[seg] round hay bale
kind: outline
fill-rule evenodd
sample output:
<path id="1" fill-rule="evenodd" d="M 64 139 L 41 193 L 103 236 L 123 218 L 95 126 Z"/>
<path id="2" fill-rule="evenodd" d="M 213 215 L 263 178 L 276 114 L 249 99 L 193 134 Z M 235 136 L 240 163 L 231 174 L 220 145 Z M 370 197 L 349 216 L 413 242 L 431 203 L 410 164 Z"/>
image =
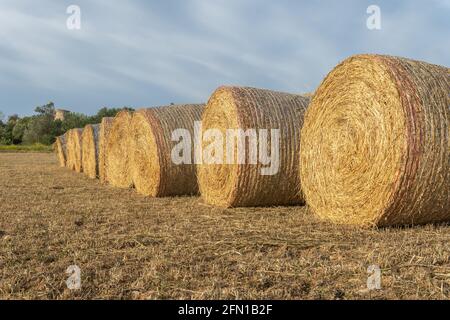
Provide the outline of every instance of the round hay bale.
<path id="1" fill-rule="evenodd" d="M 71 161 L 72 163 L 71 156 L 69 150 L 70 138 L 72 129 L 68 130 L 67 130 L 65 134 L 66 140 L 66 167 L 72 170 L 73 170 L 71 166 Z"/>
<path id="2" fill-rule="evenodd" d="M 307 202 L 314 212 L 321 217 L 336 223 L 364 226 L 385 226 L 419 224 L 450 220 L 450 142 L 449 138 L 450 122 L 450 70 L 444 67 L 397 57 L 377 55 L 359 55 L 347 59 L 330 72 L 316 92 L 305 117 L 305 121 L 301 134 L 301 165 L 300 170 L 302 186 Z"/>
<path id="3" fill-rule="evenodd" d="M 133 114 L 126 110 L 122 110 L 115 116 L 110 129 L 109 135 L 106 141 L 106 153 L 107 153 L 105 170 L 108 181 L 112 186 L 123 188 L 133 188 L 133 183 L 130 168 L 130 154 L 131 150 L 130 146 L 131 140 L 131 133 L 130 128 L 132 115 Z"/>
<path id="4" fill-rule="evenodd" d="M 58 160 L 61 167 L 65 167 L 66 165 L 66 160 L 67 156 L 66 153 L 67 143 L 66 134 L 56 137 L 56 140 L 54 145 L 56 154 L 57 154 Z"/>
<path id="5" fill-rule="evenodd" d="M 198 194 L 198 187 L 196 175 L 196 166 L 192 163 L 175 164 L 172 160 L 172 150 L 176 143 L 172 141 L 172 133 L 177 129 L 187 130 L 192 138 L 194 134 L 194 121 L 200 121 L 204 105 L 174 105 L 165 107 L 142 109 L 135 113 L 132 120 L 132 135 L 133 143 L 131 171 L 135 188 L 140 194 L 155 197 L 186 195 Z M 190 155 L 192 160 L 192 151 Z"/>
<path id="6" fill-rule="evenodd" d="M 83 129 L 70 129 L 67 140 L 67 164 L 68 168 L 77 172 L 82 172 L 82 137 Z"/>
<path id="7" fill-rule="evenodd" d="M 74 129 L 69 129 L 71 130 L 66 131 L 65 135 L 66 137 L 66 167 L 72 170 L 74 169 L 71 167 L 72 163 L 71 157 L 69 149 L 70 140 L 71 132 Z"/>
<path id="8" fill-rule="evenodd" d="M 250 147 L 250 138 L 246 139 L 245 148 L 245 161 L 238 161 L 238 143 L 234 143 L 234 147 L 226 147 L 230 139 L 224 139 L 222 144 L 225 155 L 228 149 L 233 148 L 234 155 L 232 161 L 228 159 L 217 164 L 203 163 L 198 165 L 198 181 L 201 195 L 206 203 L 223 207 L 266 206 L 301 204 L 304 202 L 300 192 L 300 183 L 298 175 L 299 160 L 297 156 L 300 148 L 300 131 L 303 120 L 303 116 L 309 102 L 308 98 L 298 95 L 245 87 L 220 87 L 211 96 L 202 117 L 202 130 L 203 136 L 209 129 L 218 130 L 225 138 L 229 129 L 241 129 L 245 131 L 252 128 L 258 133 L 257 144 L 259 160 L 255 163 L 249 159 Z M 269 164 L 261 162 L 261 154 L 262 142 L 265 142 L 270 156 L 274 156 L 272 149 L 272 144 L 276 147 L 272 140 L 272 132 L 278 130 L 279 135 L 278 158 L 278 169 L 270 174 L 263 174 L 263 168 L 268 168 Z M 209 142 L 203 137 L 202 146 L 205 152 Z M 267 130 L 267 136 L 263 138 L 262 129 Z"/>
<path id="9" fill-rule="evenodd" d="M 82 135 L 82 162 L 83 172 L 90 178 L 94 179 L 98 177 L 98 160 L 99 148 L 98 144 L 99 136 L 99 124 L 89 124 L 84 127 Z"/>
<path id="10" fill-rule="evenodd" d="M 100 125 L 99 136 L 99 163 L 98 167 L 99 173 L 99 178 L 102 183 L 107 183 L 106 168 L 106 155 L 107 157 L 106 148 L 106 143 L 108 138 L 112 123 L 114 118 L 112 117 L 103 117 Z"/>

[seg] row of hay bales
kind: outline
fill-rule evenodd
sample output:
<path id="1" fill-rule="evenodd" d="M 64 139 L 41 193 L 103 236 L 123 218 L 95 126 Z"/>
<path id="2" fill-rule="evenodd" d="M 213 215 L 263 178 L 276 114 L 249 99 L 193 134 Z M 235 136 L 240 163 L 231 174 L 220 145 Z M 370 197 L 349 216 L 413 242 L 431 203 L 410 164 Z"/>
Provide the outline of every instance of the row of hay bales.
<path id="1" fill-rule="evenodd" d="M 206 105 L 182 105 L 142 109 L 132 113 L 123 110 L 114 119 L 104 118 L 101 124 L 71 130 L 57 140 L 56 145 L 60 164 L 78 172 L 83 171 L 92 178 L 100 176 L 101 181 L 116 187 L 133 188 L 143 195 L 157 197 L 200 194 L 207 204 L 224 207 L 297 205 L 305 203 L 320 217 L 336 223 L 366 226 L 386 226 L 448 221 L 450 217 L 450 74 L 449 68 L 402 58 L 378 55 L 359 55 L 348 58 L 330 72 L 312 97 L 245 87 L 220 87 L 212 95 Z M 201 133 L 213 128 L 225 135 L 228 129 L 279 129 L 279 172 L 272 175 L 261 175 L 262 164 L 236 163 L 207 164 L 203 163 L 175 164 L 170 156 L 175 144 L 171 135 L 175 129 L 182 128 L 195 137 L 194 121 L 201 121 Z M 202 140 L 200 150 L 208 150 L 209 141 Z M 194 160 L 198 152 L 195 148 L 192 155 Z"/>

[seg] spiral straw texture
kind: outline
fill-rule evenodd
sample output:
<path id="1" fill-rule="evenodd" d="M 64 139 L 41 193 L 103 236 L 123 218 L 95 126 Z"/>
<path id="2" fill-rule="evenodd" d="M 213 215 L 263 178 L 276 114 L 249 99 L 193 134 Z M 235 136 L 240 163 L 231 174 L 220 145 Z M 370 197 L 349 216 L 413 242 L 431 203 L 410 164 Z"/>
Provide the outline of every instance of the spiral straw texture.
<path id="1" fill-rule="evenodd" d="M 98 168 L 99 178 L 102 183 L 107 183 L 106 169 L 106 165 L 107 149 L 106 150 L 107 141 L 114 117 L 103 117 L 100 124 L 99 135 L 99 161 Z"/>
<path id="2" fill-rule="evenodd" d="M 72 129 L 68 131 L 67 144 L 67 167 L 70 169 L 75 171 L 79 173 L 82 172 L 82 137 L 83 129 L 76 128 L 78 129 Z"/>
<path id="3" fill-rule="evenodd" d="M 57 137 L 54 145 L 56 154 L 57 154 L 59 164 L 61 167 L 65 167 L 66 165 L 66 161 L 67 157 L 66 153 L 67 143 L 66 135 L 65 134 Z"/>
<path id="4" fill-rule="evenodd" d="M 345 60 L 329 73 L 318 89 L 306 114 L 301 136 L 301 163 L 300 170 L 302 187 L 308 204 L 320 217 L 337 223 L 367 226 L 382 226 L 420 224 L 450 220 L 450 142 L 449 138 L 450 102 L 450 74 L 448 68 L 403 58 L 378 55 L 358 55 Z"/>
<path id="5" fill-rule="evenodd" d="M 128 110 L 121 111 L 114 117 L 109 134 L 107 138 L 106 147 L 106 151 L 107 155 L 106 160 L 106 170 L 105 170 L 108 181 L 112 186 L 123 188 L 131 188 L 133 184 L 130 168 L 131 138 L 131 132 L 130 128 L 132 115 Z"/>
<path id="6" fill-rule="evenodd" d="M 98 177 L 98 159 L 99 148 L 98 144 L 99 132 L 99 124 L 89 124 L 84 127 L 82 138 L 82 162 L 83 172 L 90 178 L 94 179 Z"/>

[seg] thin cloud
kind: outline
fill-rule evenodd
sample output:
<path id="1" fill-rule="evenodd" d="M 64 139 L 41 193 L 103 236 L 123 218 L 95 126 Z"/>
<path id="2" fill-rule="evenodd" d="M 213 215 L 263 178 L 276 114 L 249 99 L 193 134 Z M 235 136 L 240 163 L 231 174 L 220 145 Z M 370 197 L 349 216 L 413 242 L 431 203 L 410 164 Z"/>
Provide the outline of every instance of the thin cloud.
<path id="1" fill-rule="evenodd" d="M 449 1 L 377 1 L 382 11 L 382 31 L 369 31 L 365 25 L 367 6 L 373 3 L 355 0 L 315 2 L 248 0 L 200 0 L 155 2 L 141 1 L 77 1 L 82 10 L 82 29 L 78 31 L 67 30 L 66 25 L 68 1 L 23 1 L 4 0 L 0 5 L 1 36 L 0 53 L 0 110 L 7 114 L 30 114 L 36 105 L 52 100 L 74 111 L 93 113 L 101 106 L 141 106 L 162 105 L 172 102 L 204 102 L 218 85 L 238 84 L 299 93 L 314 90 L 329 70 L 340 61 L 353 54 L 365 52 L 375 52 L 400 55 L 446 65 L 450 65 L 450 46 L 447 41 L 450 24 L 447 19 L 450 8 Z"/>

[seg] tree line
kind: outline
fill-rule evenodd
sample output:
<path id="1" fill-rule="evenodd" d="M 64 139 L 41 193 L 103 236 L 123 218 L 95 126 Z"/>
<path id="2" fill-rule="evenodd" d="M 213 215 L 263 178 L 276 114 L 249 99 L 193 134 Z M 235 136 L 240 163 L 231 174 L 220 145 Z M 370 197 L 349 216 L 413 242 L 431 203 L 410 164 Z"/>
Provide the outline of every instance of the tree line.
<path id="1" fill-rule="evenodd" d="M 54 120 L 55 110 L 54 102 L 51 102 L 45 105 L 36 107 L 32 116 L 20 117 L 16 114 L 10 116 L 5 120 L 2 112 L 0 110 L 0 144 L 6 145 L 19 144 L 38 144 L 50 145 L 54 143 L 57 136 L 64 134 L 67 131 L 74 128 L 82 128 L 86 125 L 100 123 L 103 117 L 114 117 L 120 111 L 124 109 L 132 111 L 133 109 L 127 107 L 119 108 L 101 108 L 96 115 L 90 116 L 80 113 L 70 112 L 65 115 L 64 120 Z"/>

